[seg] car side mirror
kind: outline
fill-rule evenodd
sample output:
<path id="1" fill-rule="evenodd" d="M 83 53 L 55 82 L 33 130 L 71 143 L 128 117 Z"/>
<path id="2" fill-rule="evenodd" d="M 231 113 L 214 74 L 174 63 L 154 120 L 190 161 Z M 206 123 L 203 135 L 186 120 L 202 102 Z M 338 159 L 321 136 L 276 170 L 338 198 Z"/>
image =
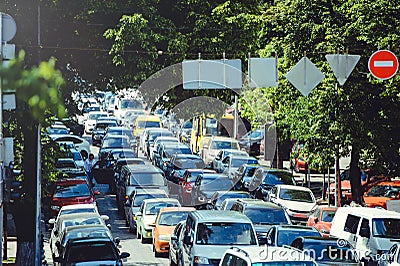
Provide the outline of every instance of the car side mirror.
<path id="1" fill-rule="evenodd" d="M 112 227 L 111 224 L 107 224 L 106 226 L 111 232 Z"/>
<path id="2" fill-rule="evenodd" d="M 130 257 L 130 253 L 126 252 L 122 252 L 120 255 L 120 258 L 123 259 Z"/>
<path id="3" fill-rule="evenodd" d="M 103 219 L 105 221 L 109 220 L 109 216 L 107 215 L 100 215 L 101 219 Z"/>
<path id="4" fill-rule="evenodd" d="M 138 212 L 134 215 L 137 217 L 141 217 L 142 215 L 142 213 L 140 212 Z"/>
<path id="5" fill-rule="evenodd" d="M 151 227 L 155 227 L 157 225 L 154 223 L 150 223 L 149 226 Z"/>
<path id="6" fill-rule="evenodd" d="M 95 190 L 94 193 L 94 195 L 100 195 L 100 191 L 99 190 Z"/>
<path id="7" fill-rule="evenodd" d="M 272 244 L 272 239 L 269 237 L 267 237 L 266 240 L 266 244 L 268 245 L 272 245 L 273 243 Z"/>
<path id="8" fill-rule="evenodd" d="M 314 217 L 314 222 L 315 224 L 319 222 L 319 221 L 318 217 Z"/>
<path id="9" fill-rule="evenodd" d="M 56 241 L 55 245 L 59 250 L 61 248 L 61 244 L 60 241 Z"/>
<path id="10" fill-rule="evenodd" d="M 178 240 L 178 237 L 175 235 L 171 235 L 170 239 L 176 241 Z"/>
<path id="11" fill-rule="evenodd" d="M 52 219 L 49 219 L 48 223 L 52 225 L 56 224 L 55 223 L 55 219 L 54 218 L 50 218 Z"/>
<path id="12" fill-rule="evenodd" d="M 114 240 L 114 241 L 116 244 L 117 245 L 121 244 L 120 243 L 120 238 L 119 237 L 115 237 Z"/>
<path id="13" fill-rule="evenodd" d="M 268 238 L 264 236 L 262 236 L 258 238 L 259 245 L 262 246 L 260 245 L 265 245 L 269 244 L 268 242 Z"/>

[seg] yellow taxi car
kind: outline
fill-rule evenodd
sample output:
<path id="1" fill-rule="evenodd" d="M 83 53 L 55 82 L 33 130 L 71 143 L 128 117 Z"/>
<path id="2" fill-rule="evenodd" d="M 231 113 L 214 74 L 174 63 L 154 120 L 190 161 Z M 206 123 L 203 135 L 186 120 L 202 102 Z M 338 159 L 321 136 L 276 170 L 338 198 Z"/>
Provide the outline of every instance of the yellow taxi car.
<path id="1" fill-rule="evenodd" d="M 162 128 L 162 123 L 160 117 L 153 115 L 141 115 L 137 117 L 133 130 L 133 134 L 136 138 L 141 136 L 141 135 L 145 129 L 146 128 Z"/>
<path id="2" fill-rule="evenodd" d="M 187 216 L 190 211 L 195 211 L 195 208 L 191 207 L 168 207 L 160 209 L 160 210 L 154 224 L 150 225 L 154 227 L 153 230 L 153 251 L 157 257 L 162 253 L 167 253 L 169 250 L 169 243 L 170 237 L 176 225 L 182 220 L 186 220 Z"/>

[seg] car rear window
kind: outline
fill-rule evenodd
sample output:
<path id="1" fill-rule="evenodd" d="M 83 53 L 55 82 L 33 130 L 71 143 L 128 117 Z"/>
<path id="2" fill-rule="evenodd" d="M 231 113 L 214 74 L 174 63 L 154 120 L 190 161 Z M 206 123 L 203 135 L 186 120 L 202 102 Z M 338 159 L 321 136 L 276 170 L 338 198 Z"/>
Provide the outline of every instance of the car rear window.
<path id="1" fill-rule="evenodd" d="M 54 195 L 55 198 L 64 198 L 83 197 L 87 197 L 91 195 L 89 188 L 87 184 L 79 183 L 81 184 L 78 184 L 58 185 L 56 188 Z"/>
<path id="2" fill-rule="evenodd" d="M 88 242 L 84 243 L 71 245 L 66 257 L 66 262 L 69 263 L 87 262 L 94 261 L 104 261 L 109 260 L 114 261 L 118 260 L 118 255 L 116 250 L 111 241 L 107 243 L 92 243 Z"/>

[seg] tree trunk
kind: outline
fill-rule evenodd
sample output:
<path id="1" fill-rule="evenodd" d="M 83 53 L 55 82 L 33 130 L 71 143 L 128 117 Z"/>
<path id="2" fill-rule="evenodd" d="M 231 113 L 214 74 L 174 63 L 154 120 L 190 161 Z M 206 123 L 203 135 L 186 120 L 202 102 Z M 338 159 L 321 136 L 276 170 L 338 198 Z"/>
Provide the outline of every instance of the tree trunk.
<path id="1" fill-rule="evenodd" d="M 359 166 L 359 162 L 360 156 L 358 144 L 357 144 L 353 142 L 352 145 L 351 151 L 350 170 L 350 181 L 352 196 L 352 201 L 358 204 L 362 204 L 363 202 L 363 195 L 361 183 L 361 174 Z"/>
<path id="2" fill-rule="evenodd" d="M 23 167 L 23 179 L 22 188 L 24 195 L 18 200 L 14 204 L 12 213 L 16 227 L 17 239 L 17 252 L 16 265 L 26 266 L 27 265 L 34 265 L 35 259 L 35 248 L 34 244 L 35 236 L 35 226 L 36 216 L 35 212 L 36 196 L 36 188 L 37 142 L 37 125 L 32 121 L 27 121 L 22 127 L 24 138 L 24 153 L 22 165 Z"/>

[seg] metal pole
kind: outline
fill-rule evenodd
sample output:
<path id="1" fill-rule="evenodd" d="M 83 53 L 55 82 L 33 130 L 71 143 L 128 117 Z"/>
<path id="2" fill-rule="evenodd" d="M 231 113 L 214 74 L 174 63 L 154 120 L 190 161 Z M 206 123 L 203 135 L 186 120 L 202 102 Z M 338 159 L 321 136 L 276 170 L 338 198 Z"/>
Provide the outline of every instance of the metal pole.
<path id="1" fill-rule="evenodd" d="M 237 139 L 238 130 L 237 126 L 238 128 L 238 113 L 237 115 L 238 111 L 238 107 L 237 109 L 238 101 L 237 96 L 235 93 L 234 102 L 235 100 L 234 106 L 235 104 L 234 117 L 234 130 L 233 134 L 235 139 Z"/>
<path id="2" fill-rule="evenodd" d="M 1 158 L 0 167 L 0 192 L 1 196 L 0 197 L 0 247 L 3 249 L 3 240 L 2 241 L 3 231 L 3 220 L 4 216 L 3 201 L 3 183 L 4 185 L 3 166 L 4 151 L 3 138 L 3 131 L 2 124 L 3 120 L 2 113 L 3 108 L 2 95 L 2 80 L 0 76 L 0 160 Z M 1 66 L 3 63 L 2 44 L 3 46 L 2 33 L 2 14 L 0 11 L 0 62 Z M 3 250 L 0 253 L 0 263 L 2 262 L 3 258 Z"/>
<path id="3" fill-rule="evenodd" d="M 40 250 L 41 232 L 41 124 L 39 123 L 37 131 L 38 136 L 37 137 L 37 169 L 36 190 L 36 215 L 35 236 L 35 265 L 41 265 L 41 254 Z"/>

